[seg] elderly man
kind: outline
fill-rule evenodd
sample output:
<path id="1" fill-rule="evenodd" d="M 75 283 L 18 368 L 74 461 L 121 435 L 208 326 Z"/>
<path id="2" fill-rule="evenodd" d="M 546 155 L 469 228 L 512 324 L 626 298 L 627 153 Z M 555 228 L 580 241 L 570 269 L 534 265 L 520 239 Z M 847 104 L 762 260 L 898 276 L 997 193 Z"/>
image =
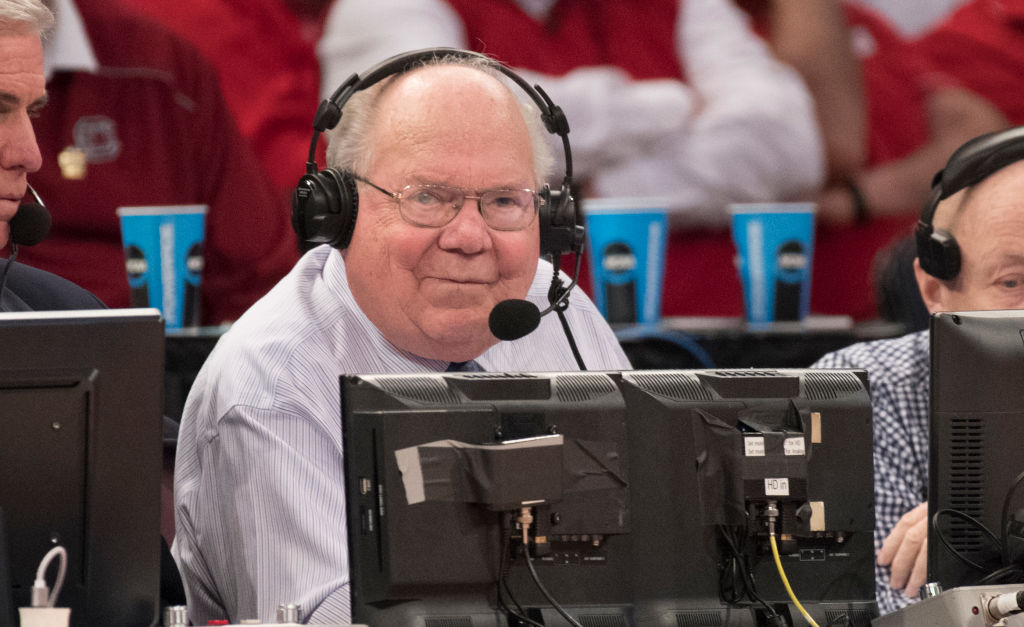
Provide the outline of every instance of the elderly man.
<path id="1" fill-rule="evenodd" d="M 47 102 L 43 68 L 42 35 L 52 27 L 53 15 L 39 0 L 5 0 L 0 6 L 0 248 L 6 247 L 11 241 L 10 222 L 17 212 L 27 192 L 27 175 L 40 169 L 42 161 L 31 121 Z M 102 308 L 102 303 L 91 294 L 56 276 L 24 265 L 14 266 L 13 261 L 0 260 L 0 311 Z"/>
<path id="2" fill-rule="evenodd" d="M 1024 309 L 1024 156 L 1024 128 L 1017 128 L 972 139 L 954 154 L 940 176 L 921 221 L 915 272 L 920 292 L 929 311 Z M 909 603 L 926 579 L 926 567 L 928 462 L 930 365 L 928 331 L 922 331 L 899 338 L 858 344 L 825 356 L 813 366 L 866 368 L 870 376 L 874 426 L 874 461 L 876 516 L 875 542 L 877 551 L 876 594 L 881 612 L 891 612 Z M 959 250 L 959 264 L 951 264 L 951 250 Z"/>
<path id="3" fill-rule="evenodd" d="M 201 625 L 212 619 L 272 619 L 278 603 L 299 603 L 311 622 L 346 622 L 350 615 L 339 388 L 339 374 L 443 371 L 468 360 L 488 371 L 561 371 L 578 369 L 558 320 L 543 318 L 538 329 L 520 340 L 499 343 L 488 328 L 488 316 L 498 301 L 525 298 L 544 305 L 553 268 L 539 259 L 538 190 L 551 162 L 536 111 L 520 104 L 486 59 L 446 58 L 397 74 L 355 94 L 346 104 L 341 124 L 331 137 L 327 163 L 353 176 L 359 211 L 350 243 L 340 251 L 325 245 L 312 250 L 223 337 L 198 376 L 187 403 L 179 441 L 176 475 L 176 537 L 173 551 L 186 581 L 191 621 Z M 622 369 L 630 367 L 611 330 L 584 294 L 572 294 L 566 315 L 586 366 L 593 369 Z M 448 202 L 433 206 L 426 201 L 444 197 Z"/>

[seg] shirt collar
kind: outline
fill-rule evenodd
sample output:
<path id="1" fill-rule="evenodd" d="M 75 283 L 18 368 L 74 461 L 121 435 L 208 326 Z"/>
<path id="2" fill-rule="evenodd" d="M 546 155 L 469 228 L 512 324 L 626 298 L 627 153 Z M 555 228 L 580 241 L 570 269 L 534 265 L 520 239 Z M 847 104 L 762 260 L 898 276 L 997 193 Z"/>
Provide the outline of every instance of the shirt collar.
<path id="1" fill-rule="evenodd" d="M 57 17 L 54 29 L 44 41 L 44 60 L 45 76 L 48 81 L 56 71 L 79 71 L 93 73 L 99 70 L 99 63 L 96 57 L 81 15 L 71 0 L 54 0 L 54 12 Z"/>

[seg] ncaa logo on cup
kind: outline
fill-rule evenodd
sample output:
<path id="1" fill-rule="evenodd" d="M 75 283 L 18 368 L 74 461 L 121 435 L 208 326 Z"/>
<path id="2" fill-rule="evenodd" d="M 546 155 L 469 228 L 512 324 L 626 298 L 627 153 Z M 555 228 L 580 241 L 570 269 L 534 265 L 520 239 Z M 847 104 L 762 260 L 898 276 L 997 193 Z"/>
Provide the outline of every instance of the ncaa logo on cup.
<path id="1" fill-rule="evenodd" d="M 620 242 L 614 242 L 607 245 L 603 252 L 601 263 L 602 267 L 606 272 L 613 273 L 625 273 L 630 272 L 636 268 L 637 264 L 637 259 L 631 248 L 627 244 Z"/>

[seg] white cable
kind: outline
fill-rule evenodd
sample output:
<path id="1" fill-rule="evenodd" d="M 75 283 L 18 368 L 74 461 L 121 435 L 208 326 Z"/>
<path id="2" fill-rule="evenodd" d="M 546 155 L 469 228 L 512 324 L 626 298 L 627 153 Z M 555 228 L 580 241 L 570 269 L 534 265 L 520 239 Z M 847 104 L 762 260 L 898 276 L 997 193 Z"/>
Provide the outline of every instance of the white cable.
<path id="1" fill-rule="evenodd" d="M 37 570 L 36 577 L 31 589 L 31 607 L 54 607 L 65 578 L 67 565 L 67 553 L 63 546 L 55 546 L 44 556 Z M 45 575 L 50 563 L 55 556 L 60 556 L 59 571 L 51 594 L 45 580 Z"/>

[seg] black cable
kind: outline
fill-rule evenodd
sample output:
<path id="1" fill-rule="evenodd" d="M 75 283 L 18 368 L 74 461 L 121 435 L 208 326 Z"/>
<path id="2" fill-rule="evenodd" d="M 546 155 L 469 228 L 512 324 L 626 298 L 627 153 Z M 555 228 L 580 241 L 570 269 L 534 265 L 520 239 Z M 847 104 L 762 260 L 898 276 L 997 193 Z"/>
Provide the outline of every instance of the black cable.
<path id="1" fill-rule="evenodd" d="M 826 627 L 838 627 L 839 625 L 843 625 L 846 627 L 853 627 L 853 622 L 851 618 L 848 613 L 843 613 L 845 614 L 840 614 L 834 617 L 827 623 Z M 844 621 L 841 623 L 838 621 Z"/>
<path id="2" fill-rule="evenodd" d="M 751 570 L 747 561 L 747 556 L 739 547 L 735 538 L 731 537 L 725 526 L 719 525 L 717 529 L 725 540 L 732 554 L 733 569 L 738 569 L 742 577 L 746 595 L 764 607 L 770 619 L 778 616 L 777 611 L 758 594 Z M 747 527 L 735 530 L 740 536 L 740 542 L 747 537 Z M 724 596 L 722 600 L 728 603 Z"/>
<path id="3" fill-rule="evenodd" d="M 569 301 L 568 296 L 576 283 L 575 277 L 567 288 L 565 288 L 560 277 L 560 263 L 561 255 L 553 255 L 552 259 L 553 273 L 552 282 L 548 294 L 549 303 L 558 316 L 574 357 L 581 371 L 586 371 L 587 369 L 578 348 L 564 313 L 568 307 Z M 576 255 L 574 275 L 578 278 L 582 259 L 582 248 Z"/>
<path id="4" fill-rule="evenodd" d="M 1024 583 L 1024 567 L 1020 564 L 1011 564 L 995 570 L 994 570 L 978 581 L 978 585 L 1008 584 L 1015 583 Z"/>
<path id="5" fill-rule="evenodd" d="M 1009 525 L 1009 509 L 1014 493 L 1024 480 L 1024 472 L 1020 472 L 1005 495 L 1001 516 L 1001 529 L 1002 563 L 1004 567 L 1010 565 L 1010 552 L 1008 539 Z"/>
<path id="6" fill-rule="evenodd" d="M 524 545 L 523 550 L 531 576 L 538 589 L 553 608 L 567 621 L 574 627 L 581 627 L 583 626 L 564 610 L 561 606 L 553 597 L 539 579 L 533 564 L 533 560 L 530 555 L 528 547 Z"/>
<path id="7" fill-rule="evenodd" d="M 999 551 L 1001 555 L 1002 549 L 999 539 L 982 523 L 973 517 L 957 510 L 947 508 L 939 510 L 933 515 L 931 523 L 934 534 L 940 541 L 949 553 L 966 565 L 979 571 L 984 572 L 992 569 L 981 565 L 961 554 L 961 552 L 952 546 L 941 529 L 939 524 L 940 516 L 945 515 L 949 515 L 960 518 L 970 523 L 987 536 Z"/>
<path id="8" fill-rule="evenodd" d="M 508 585 L 507 575 L 511 566 L 511 560 L 507 559 L 511 551 L 511 513 L 506 513 L 500 514 L 502 534 L 502 550 L 499 562 L 499 573 L 497 583 L 497 600 L 499 609 L 519 621 L 519 625 L 531 625 L 535 627 L 544 627 L 540 624 L 525 616 L 526 612 L 516 599 Z M 504 601 L 503 590 L 508 593 L 509 598 L 516 606 L 518 613 L 507 606 Z"/>

